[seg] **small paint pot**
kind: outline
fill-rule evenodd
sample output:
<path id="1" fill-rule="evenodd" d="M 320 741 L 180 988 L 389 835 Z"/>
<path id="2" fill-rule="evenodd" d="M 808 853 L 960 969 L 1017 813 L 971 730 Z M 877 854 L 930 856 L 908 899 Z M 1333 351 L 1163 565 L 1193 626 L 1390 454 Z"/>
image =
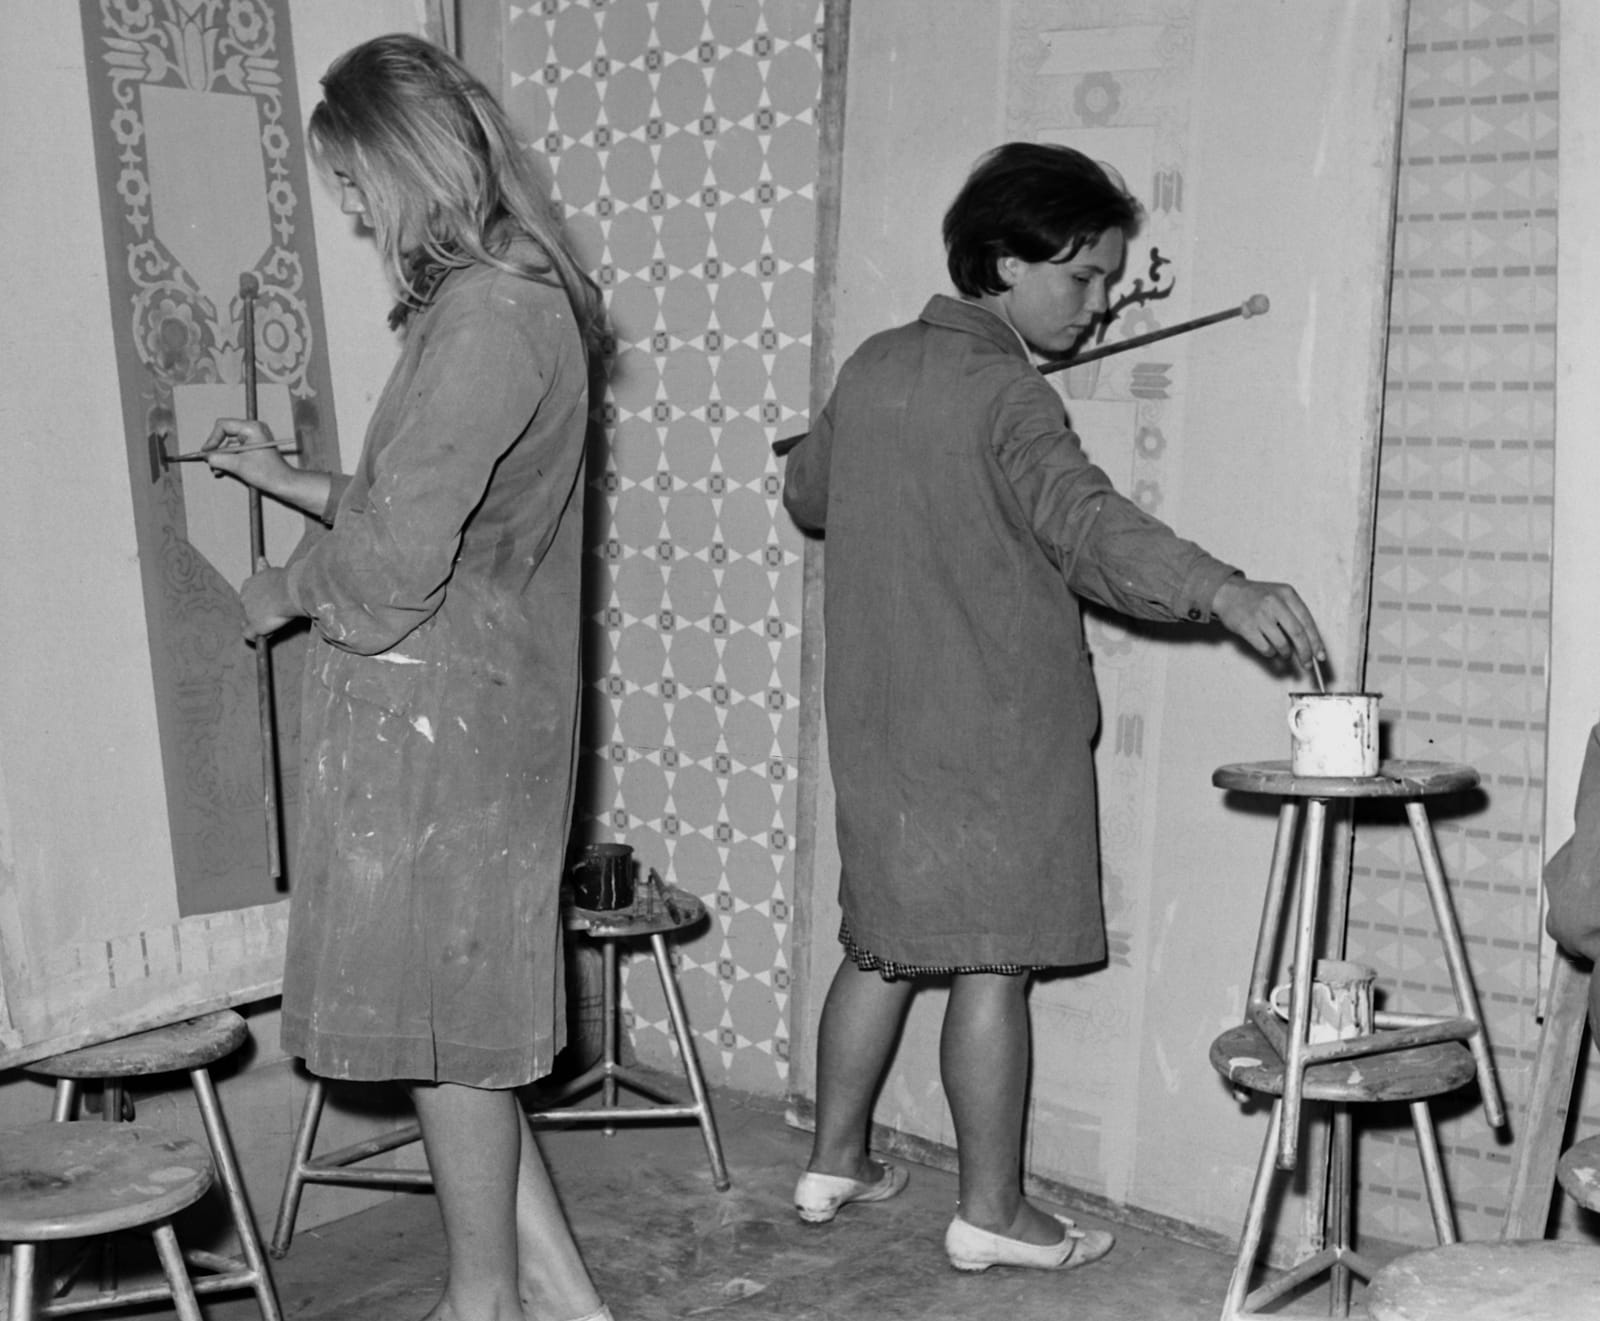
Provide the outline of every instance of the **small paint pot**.
<path id="1" fill-rule="evenodd" d="M 1293 775 L 1312 777 L 1372 777 L 1379 772 L 1379 693 L 1302 692 L 1289 694 L 1288 724 L 1291 735 L 1291 768 Z"/>
<path id="2" fill-rule="evenodd" d="M 571 873 L 573 901 L 577 907 L 592 911 L 612 911 L 631 907 L 634 901 L 634 854 L 631 846 L 618 843 L 598 843 L 587 846 Z"/>

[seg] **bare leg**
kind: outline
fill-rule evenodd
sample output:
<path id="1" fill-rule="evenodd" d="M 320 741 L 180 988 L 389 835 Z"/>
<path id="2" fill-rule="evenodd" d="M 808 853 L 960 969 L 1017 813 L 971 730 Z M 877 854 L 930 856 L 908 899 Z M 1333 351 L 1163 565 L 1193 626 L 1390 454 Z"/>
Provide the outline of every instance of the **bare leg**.
<path id="1" fill-rule="evenodd" d="M 827 995 L 819 1025 L 816 1126 L 808 1171 L 873 1181 L 883 1176 L 881 1167 L 868 1159 L 867 1148 L 872 1108 L 914 988 L 910 981 L 885 982 L 876 972 L 863 971 L 847 958 L 841 963 Z"/>
<path id="2" fill-rule="evenodd" d="M 447 1239 L 448 1274 L 444 1297 L 424 1321 L 566 1321 L 593 1313 L 601 1305 L 577 1252 L 544 1165 L 513 1091 L 440 1084 L 411 1088 Z"/>
<path id="3" fill-rule="evenodd" d="M 1021 1158 L 1022 1134 L 1031 1059 L 1031 1034 L 1026 997 L 1028 977 L 974 973 L 955 976 L 943 1023 L 940 1051 L 941 1077 L 954 1124 L 958 1148 L 960 1216 L 971 1225 L 1025 1242 L 1043 1245 L 1060 1241 L 1062 1224 L 1023 1198 Z"/>
<path id="4" fill-rule="evenodd" d="M 570 1230 L 535 1137 L 524 1118 L 516 1206 L 520 1293 L 530 1321 L 564 1321 L 589 1316 L 599 1310 L 601 1302 Z"/>
<path id="5" fill-rule="evenodd" d="M 413 1086 L 412 1092 L 445 1231 L 448 1271 L 444 1296 L 425 1321 L 526 1321 L 518 1293 L 516 1203 L 522 1127 L 513 1092 L 440 1084 Z"/>

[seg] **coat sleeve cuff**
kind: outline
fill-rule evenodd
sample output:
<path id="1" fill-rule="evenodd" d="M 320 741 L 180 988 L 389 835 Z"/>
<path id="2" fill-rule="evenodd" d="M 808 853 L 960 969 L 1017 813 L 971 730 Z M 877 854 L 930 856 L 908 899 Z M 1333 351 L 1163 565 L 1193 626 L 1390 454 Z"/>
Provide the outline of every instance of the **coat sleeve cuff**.
<path id="1" fill-rule="evenodd" d="M 283 588 L 289 600 L 298 611 L 309 617 L 315 617 L 315 609 L 302 596 L 302 584 L 306 567 L 306 561 L 302 559 L 289 564 L 283 571 Z"/>
<path id="2" fill-rule="evenodd" d="M 318 517 L 323 524 L 331 527 L 340 501 L 351 480 L 350 474 L 341 473 L 329 473 L 330 481 L 329 492 L 325 504 Z"/>
<path id="3" fill-rule="evenodd" d="M 1216 594 L 1221 585 L 1230 578 L 1243 575 L 1240 570 L 1206 555 L 1186 576 L 1179 603 L 1181 616 L 1190 622 L 1202 624 L 1211 622 L 1213 606 Z"/>

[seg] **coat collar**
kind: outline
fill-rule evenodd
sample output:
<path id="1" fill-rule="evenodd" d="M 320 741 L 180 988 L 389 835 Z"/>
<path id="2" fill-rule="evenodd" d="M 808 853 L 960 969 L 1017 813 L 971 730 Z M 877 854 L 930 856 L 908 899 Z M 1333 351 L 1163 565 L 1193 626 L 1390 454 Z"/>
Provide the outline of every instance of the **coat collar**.
<path id="1" fill-rule="evenodd" d="M 922 322 L 940 327 L 978 335 L 1010 354 L 1026 361 L 1030 360 L 1029 352 L 1018 334 L 1005 320 L 979 305 L 938 293 L 931 298 L 919 316 Z"/>

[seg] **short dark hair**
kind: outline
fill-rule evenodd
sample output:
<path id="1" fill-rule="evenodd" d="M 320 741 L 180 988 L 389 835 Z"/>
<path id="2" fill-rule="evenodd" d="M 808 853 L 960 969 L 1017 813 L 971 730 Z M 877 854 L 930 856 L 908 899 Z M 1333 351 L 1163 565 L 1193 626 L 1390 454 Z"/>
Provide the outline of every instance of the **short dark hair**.
<path id="1" fill-rule="evenodd" d="M 970 297 L 1002 293 L 1007 286 L 998 272 L 998 260 L 1010 255 L 1032 263 L 1048 260 L 1065 251 L 1069 255 L 1115 228 L 1131 239 L 1139 230 L 1145 212 L 1112 171 L 1072 148 L 1057 144 L 1013 142 L 992 149 L 979 159 L 945 215 L 942 227 L 949 273 L 958 291 Z"/>

